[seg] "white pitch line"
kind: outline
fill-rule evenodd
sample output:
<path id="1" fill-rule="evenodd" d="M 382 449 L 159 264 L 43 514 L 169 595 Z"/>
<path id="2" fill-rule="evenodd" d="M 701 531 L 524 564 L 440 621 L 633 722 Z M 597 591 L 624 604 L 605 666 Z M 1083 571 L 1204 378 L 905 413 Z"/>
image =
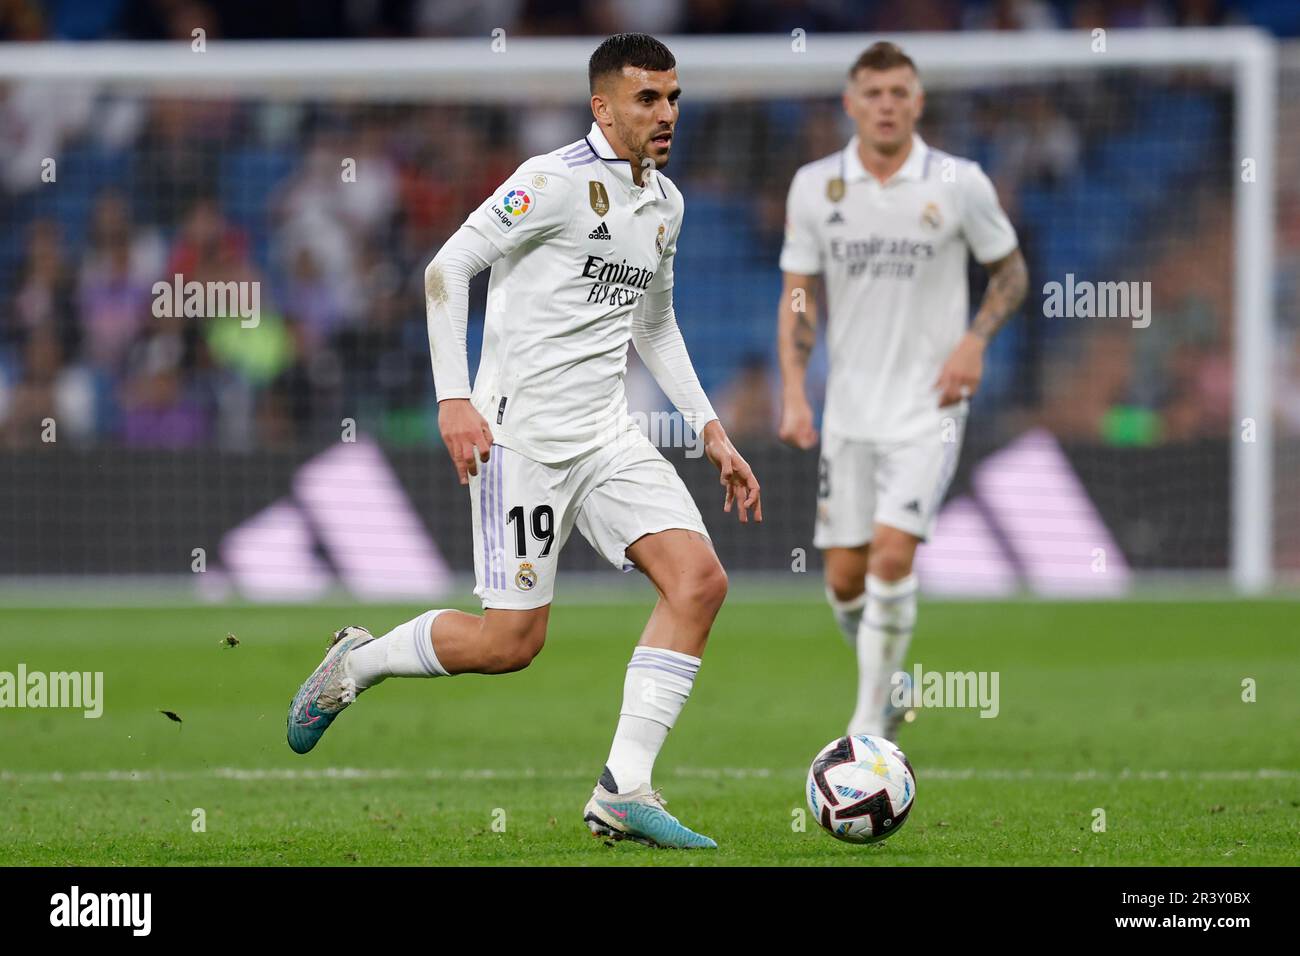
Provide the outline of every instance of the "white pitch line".
<path id="1" fill-rule="evenodd" d="M 137 783 L 230 780 L 245 782 L 339 780 L 376 781 L 399 780 L 551 780 L 590 779 L 593 775 L 590 769 L 560 770 L 540 770 L 533 768 L 424 769 L 327 767 L 323 768 L 243 768 L 223 767 L 191 770 L 0 771 L 0 783 L 90 783 L 113 782 Z M 1282 781 L 1300 780 L 1300 770 L 1270 769 L 1206 771 L 1180 770 L 1063 771 L 995 768 L 922 768 L 918 775 L 921 781 L 965 781 L 970 780 L 1085 783 L 1182 781 L 1189 782 Z M 793 768 L 742 768 L 682 767 L 666 771 L 662 776 L 701 779 L 734 779 L 801 778 L 806 772 Z"/>

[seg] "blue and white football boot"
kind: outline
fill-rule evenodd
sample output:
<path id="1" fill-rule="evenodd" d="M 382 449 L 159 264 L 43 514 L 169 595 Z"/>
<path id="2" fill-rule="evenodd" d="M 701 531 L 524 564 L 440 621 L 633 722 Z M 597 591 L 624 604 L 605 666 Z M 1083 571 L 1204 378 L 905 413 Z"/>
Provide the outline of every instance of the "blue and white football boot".
<path id="1" fill-rule="evenodd" d="M 584 811 L 584 820 L 594 836 L 611 838 L 615 840 L 629 839 L 651 847 L 685 849 L 717 849 L 717 844 L 713 839 L 695 832 L 684 826 L 664 808 L 666 803 L 658 792 L 644 785 L 626 793 L 617 793 L 613 777 L 606 768 Z"/>
<path id="2" fill-rule="evenodd" d="M 375 639 L 367 629 L 357 626 L 347 626 L 334 634 L 323 661 L 297 692 L 291 704 L 287 720 L 287 737 L 289 745 L 296 753 L 305 754 L 313 748 L 336 717 L 357 698 L 356 682 L 347 676 L 345 662 L 349 653 Z"/>

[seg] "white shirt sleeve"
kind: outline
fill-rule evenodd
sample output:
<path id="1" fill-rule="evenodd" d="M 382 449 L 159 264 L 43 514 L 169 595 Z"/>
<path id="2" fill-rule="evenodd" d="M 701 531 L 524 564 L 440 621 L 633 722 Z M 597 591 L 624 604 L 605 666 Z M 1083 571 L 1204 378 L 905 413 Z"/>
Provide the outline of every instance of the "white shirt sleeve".
<path id="1" fill-rule="evenodd" d="M 962 204 L 961 229 L 965 239 L 975 258 L 982 263 L 989 263 L 1004 258 L 1017 248 L 1018 240 L 1014 229 L 1000 204 L 993 184 L 977 163 L 972 162 L 959 173 Z"/>
<path id="2" fill-rule="evenodd" d="M 672 294 L 673 282 L 673 265 L 680 226 L 680 222 L 661 258 L 660 267 L 632 318 L 632 341 L 643 362 L 665 394 L 698 435 L 709 422 L 718 418 L 698 380 L 676 320 Z"/>
<path id="3" fill-rule="evenodd" d="M 821 244 L 817 232 L 816 218 L 807 197 L 809 193 L 805 186 L 805 177 L 797 172 L 791 183 L 787 197 L 785 231 L 784 240 L 779 263 L 783 272 L 805 275 L 822 274 L 823 268 Z"/>
<path id="4" fill-rule="evenodd" d="M 535 157 L 522 166 L 474 211 L 463 224 L 483 236 L 504 255 L 509 255 L 527 243 L 546 240 L 563 232 L 573 215 L 576 206 L 573 195 L 573 186 L 568 177 L 556 171 L 554 161 L 547 163 L 548 157 Z"/>
<path id="5" fill-rule="evenodd" d="M 471 397 L 466 344 L 470 279 L 503 256 L 501 250 L 476 231 L 462 226 L 438 252 L 425 271 L 426 314 L 436 396 L 438 401 Z"/>

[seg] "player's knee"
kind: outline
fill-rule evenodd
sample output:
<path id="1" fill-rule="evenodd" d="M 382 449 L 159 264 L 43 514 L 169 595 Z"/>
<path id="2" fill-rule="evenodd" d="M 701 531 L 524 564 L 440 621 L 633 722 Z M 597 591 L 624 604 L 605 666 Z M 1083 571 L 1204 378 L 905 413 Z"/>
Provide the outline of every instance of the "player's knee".
<path id="1" fill-rule="evenodd" d="M 890 544 L 878 547 L 873 547 L 868 566 L 869 575 L 888 582 L 898 581 L 908 576 L 912 570 L 912 548 Z"/>
<path id="2" fill-rule="evenodd" d="M 526 668 L 540 652 L 544 644 L 546 635 L 546 620 L 541 618 L 530 618 L 525 621 L 515 622 L 484 635 L 488 649 L 485 655 L 483 673 L 496 674 L 515 672 Z"/>
<path id="3" fill-rule="evenodd" d="M 865 574 L 849 569 L 832 568 L 828 566 L 825 577 L 827 587 L 837 601 L 844 602 L 853 601 L 862 595 L 865 589 Z"/>
<path id="4" fill-rule="evenodd" d="M 911 574 L 911 560 L 917 551 L 914 540 L 901 535 L 878 535 L 878 540 L 872 542 L 871 553 L 867 559 L 867 574 L 884 581 L 900 581 Z"/>
<path id="5" fill-rule="evenodd" d="M 692 574 L 685 576 L 674 594 L 668 596 L 670 601 L 684 611 L 693 615 L 711 618 L 721 608 L 728 591 L 728 577 L 720 563 L 715 560 Z"/>
<path id="6" fill-rule="evenodd" d="M 485 673 L 498 674 L 517 672 L 528 667 L 540 651 L 544 642 L 525 639 L 517 639 L 512 641 L 502 642 L 494 646 L 488 657 Z"/>

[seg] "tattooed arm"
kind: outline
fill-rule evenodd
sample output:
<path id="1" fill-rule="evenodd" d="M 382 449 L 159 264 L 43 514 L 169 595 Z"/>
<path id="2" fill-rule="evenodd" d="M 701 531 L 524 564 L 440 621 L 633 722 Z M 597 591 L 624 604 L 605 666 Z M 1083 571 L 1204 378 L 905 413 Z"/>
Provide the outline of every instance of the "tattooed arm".
<path id="1" fill-rule="evenodd" d="M 816 342 L 817 304 L 816 299 L 817 277 L 784 272 L 784 286 L 778 312 L 778 352 L 783 390 L 782 413 L 779 434 L 780 439 L 798 448 L 807 449 L 817 444 L 818 436 L 813 424 L 814 416 L 805 391 L 805 378 L 810 357 Z"/>
<path id="2" fill-rule="evenodd" d="M 1028 288 L 1027 266 L 1018 247 L 1006 256 L 988 264 L 989 282 L 980 307 L 969 330 L 945 363 L 935 383 L 940 393 L 939 406 L 946 406 L 972 396 L 978 387 L 982 376 L 983 352 L 989 340 L 1002 328 L 1023 302 Z"/>

